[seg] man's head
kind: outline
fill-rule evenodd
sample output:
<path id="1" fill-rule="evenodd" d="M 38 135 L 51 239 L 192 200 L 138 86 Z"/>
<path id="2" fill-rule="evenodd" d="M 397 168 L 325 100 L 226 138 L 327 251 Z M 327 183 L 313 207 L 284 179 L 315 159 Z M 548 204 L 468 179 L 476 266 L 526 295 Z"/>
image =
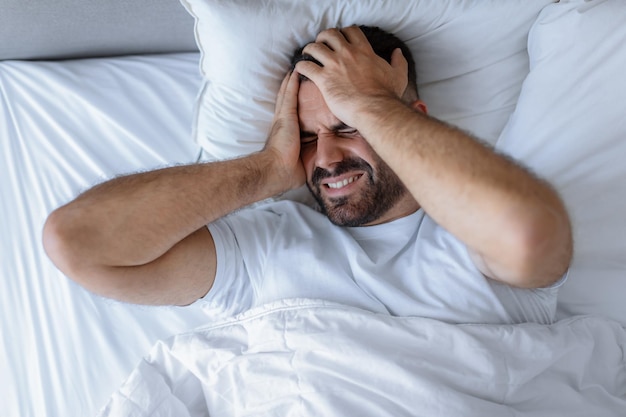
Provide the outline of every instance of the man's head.
<path id="1" fill-rule="evenodd" d="M 307 177 L 307 185 L 323 211 L 333 223 L 343 226 L 357 226 L 381 223 L 406 215 L 419 207 L 402 182 L 393 171 L 374 151 L 357 130 L 343 123 L 329 109 L 320 91 L 312 82 L 305 78 L 301 78 L 300 89 L 298 97 L 298 112 L 301 134 L 301 157 Z M 392 52 L 399 47 L 408 63 L 409 82 L 402 99 L 408 104 L 417 100 L 415 66 L 409 50 L 398 38 L 377 28 L 360 27 L 376 54 L 390 62 Z M 293 65 L 302 60 L 312 61 L 320 65 L 313 57 L 302 54 L 302 49 L 298 49 L 292 61 Z"/>

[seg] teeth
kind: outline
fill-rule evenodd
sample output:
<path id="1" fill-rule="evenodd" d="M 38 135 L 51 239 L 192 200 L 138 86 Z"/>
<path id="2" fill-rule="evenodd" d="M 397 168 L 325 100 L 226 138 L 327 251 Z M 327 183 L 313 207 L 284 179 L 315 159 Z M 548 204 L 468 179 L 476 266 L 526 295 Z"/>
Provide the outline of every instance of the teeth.
<path id="1" fill-rule="evenodd" d="M 351 183 L 356 179 L 358 178 L 358 176 L 354 176 L 347 179 L 333 183 L 329 183 L 327 184 L 329 188 L 337 189 L 342 188 Z"/>

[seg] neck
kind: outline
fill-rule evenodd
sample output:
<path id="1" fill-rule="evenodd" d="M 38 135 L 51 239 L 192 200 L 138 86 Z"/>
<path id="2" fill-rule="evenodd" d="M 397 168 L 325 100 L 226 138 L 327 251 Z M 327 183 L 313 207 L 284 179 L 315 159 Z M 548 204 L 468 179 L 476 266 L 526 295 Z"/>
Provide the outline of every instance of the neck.
<path id="1" fill-rule="evenodd" d="M 408 194 L 382 216 L 372 222 L 362 225 L 365 226 L 370 226 L 387 223 L 407 216 L 416 212 L 420 207 L 417 201 L 408 193 Z"/>

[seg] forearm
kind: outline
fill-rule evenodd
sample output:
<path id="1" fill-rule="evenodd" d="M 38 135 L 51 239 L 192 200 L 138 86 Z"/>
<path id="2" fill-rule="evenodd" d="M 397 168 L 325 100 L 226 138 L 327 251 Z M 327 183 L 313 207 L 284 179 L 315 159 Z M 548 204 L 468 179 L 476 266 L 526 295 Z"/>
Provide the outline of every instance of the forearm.
<path id="1" fill-rule="evenodd" d="M 496 264 L 511 264 L 525 258 L 518 252 L 533 249 L 553 250 L 561 242 L 567 247 L 571 241 L 568 216 L 558 195 L 549 184 L 533 175 L 517 163 L 496 153 L 487 146 L 459 130 L 418 112 L 391 98 L 370 101 L 361 118 L 359 128 L 379 155 L 393 168 L 422 207 L 439 224 L 454 234 L 476 253 L 491 260 L 492 268 Z M 565 247 L 562 256 L 568 259 L 571 248 Z"/>
<path id="2" fill-rule="evenodd" d="M 92 264 L 112 266 L 130 266 L 146 264 L 162 255 L 184 238 L 210 222 L 236 209 L 281 192 L 280 185 L 272 176 L 271 161 L 263 152 L 232 161 L 172 167 L 117 178 L 94 187 L 51 215 L 46 227 L 55 227 L 54 235 L 62 240 L 66 251 L 70 251 L 77 262 L 88 262 Z"/>
<path id="3" fill-rule="evenodd" d="M 379 106 L 383 111 L 372 109 L 375 105 L 370 104 L 371 111 L 366 112 L 359 129 L 378 154 L 392 167 L 423 208 L 443 226 L 449 226 L 464 235 L 474 235 L 471 231 L 475 226 L 476 221 L 465 222 L 464 218 L 477 219 L 483 217 L 494 219 L 489 213 L 507 208 L 513 209 L 526 202 L 530 205 L 535 197 L 552 198 L 552 190 L 513 162 L 496 154 L 486 146 L 461 131 L 411 109 L 394 99 L 381 102 Z M 461 233 L 467 228 L 470 233 Z M 460 210 L 464 215 L 456 215 Z"/>

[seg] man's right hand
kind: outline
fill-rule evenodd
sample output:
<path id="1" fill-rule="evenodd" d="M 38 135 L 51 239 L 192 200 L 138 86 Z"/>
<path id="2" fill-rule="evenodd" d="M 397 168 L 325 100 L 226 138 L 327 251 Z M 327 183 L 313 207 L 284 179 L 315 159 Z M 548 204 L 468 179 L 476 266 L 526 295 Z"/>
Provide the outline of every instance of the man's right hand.
<path id="1" fill-rule="evenodd" d="M 284 180 L 285 190 L 294 189 L 303 185 L 306 179 L 304 169 L 300 157 L 300 130 L 297 109 L 297 105 L 299 86 L 299 75 L 294 71 L 287 74 L 283 80 L 277 98 L 275 113 L 269 137 L 263 151 L 271 153 L 276 164 L 277 175 Z"/>

